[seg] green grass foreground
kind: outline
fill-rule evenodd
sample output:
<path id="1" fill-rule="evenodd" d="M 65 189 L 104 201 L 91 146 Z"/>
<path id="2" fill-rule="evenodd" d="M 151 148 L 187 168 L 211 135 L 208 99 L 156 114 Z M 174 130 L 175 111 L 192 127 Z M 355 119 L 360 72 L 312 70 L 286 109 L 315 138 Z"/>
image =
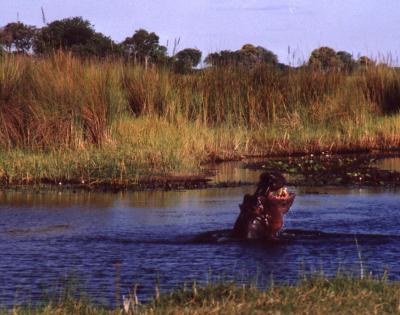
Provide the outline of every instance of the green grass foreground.
<path id="1" fill-rule="evenodd" d="M 44 58 L 8 55 L 0 57 L 0 185 L 34 184 L 44 182 L 56 183 L 60 181 L 121 183 L 134 182 L 141 176 L 150 174 L 165 175 L 197 172 L 204 163 L 216 160 L 240 159 L 245 156 L 287 155 L 296 152 L 342 151 L 347 150 L 390 149 L 400 147 L 400 70 L 383 65 L 363 67 L 352 73 L 336 71 L 319 71 L 307 67 L 293 68 L 284 71 L 264 65 L 248 68 L 238 66 L 212 67 L 184 75 L 175 73 L 167 68 L 151 67 L 147 70 L 140 65 L 129 64 L 121 60 L 83 60 L 66 53 L 58 53 L 53 56 Z"/>
<path id="2" fill-rule="evenodd" d="M 269 289 L 265 291 L 249 286 L 238 287 L 234 284 L 212 284 L 202 288 L 193 287 L 186 290 L 182 290 L 160 296 L 157 300 L 144 305 L 137 305 L 129 308 L 128 314 L 400 314 L 400 282 L 388 282 L 383 279 L 357 279 L 345 276 L 338 276 L 332 279 L 321 277 L 305 280 L 294 286 L 281 285 Z M 19 307 L 14 307 L 11 314 L 117 314 L 124 313 L 123 309 L 111 310 L 91 304 L 83 300 L 70 299 L 55 303 L 49 303 L 35 308 Z"/>

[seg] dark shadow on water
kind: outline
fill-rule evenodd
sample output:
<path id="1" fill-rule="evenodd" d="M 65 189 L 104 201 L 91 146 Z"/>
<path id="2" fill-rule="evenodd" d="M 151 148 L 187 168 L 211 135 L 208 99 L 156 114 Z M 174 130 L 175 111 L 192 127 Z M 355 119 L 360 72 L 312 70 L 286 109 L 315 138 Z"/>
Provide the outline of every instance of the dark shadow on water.
<path id="1" fill-rule="evenodd" d="M 243 243 L 244 246 L 249 243 L 262 244 L 266 246 L 276 246 L 280 244 L 285 244 L 305 242 L 314 242 L 317 244 L 336 242 L 334 243 L 348 243 L 350 242 L 355 243 L 356 239 L 360 243 L 374 244 L 381 243 L 387 243 L 396 240 L 400 240 L 400 235 L 370 234 L 333 233 L 330 233 L 317 230 L 288 229 L 281 232 L 278 238 L 274 240 L 262 241 L 257 241 L 239 240 L 231 237 L 231 230 L 209 231 L 196 236 L 189 242 L 194 243 L 217 243 L 234 242 Z"/>
<path id="2" fill-rule="evenodd" d="M 95 242 L 123 244 L 136 244 L 173 245 L 220 244 L 229 244 L 233 243 L 244 246 L 255 245 L 260 245 L 268 247 L 275 247 L 281 245 L 308 243 L 314 243 L 322 246 L 326 243 L 345 244 L 358 242 L 358 243 L 375 245 L 381 243 L 388 243 L 394 241 L 400 241 L 400 235 L 370 234 L 334 233 L 326 232 L 315 230 L 288 229 L 281 232 L 278 238 L 273 240 L 243 240 L 232 237 L 232 229 L 223 229 L 219 230 L 209 231 L 195 235 L 181 235 L 171 239 L 154 238 L 152 239 L 139 239 L 117 236 L 113 237 L 104 235 L 99 235 L 76 238 L 72 240 L 76 242 L 88 243 Z"/>

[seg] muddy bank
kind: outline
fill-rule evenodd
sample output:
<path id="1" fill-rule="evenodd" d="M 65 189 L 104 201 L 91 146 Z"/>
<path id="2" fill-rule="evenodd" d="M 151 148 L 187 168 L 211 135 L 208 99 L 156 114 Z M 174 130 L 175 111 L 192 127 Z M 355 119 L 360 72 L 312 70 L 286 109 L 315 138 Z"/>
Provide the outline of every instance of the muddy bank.
<path id="1" fill-rule="evenodd" d="M 64 190 L 81 191 L 102 191 L 109 192 L 132 191 L 161 190 L 167 191 L 172 190 L 200 189 L 211 188 L 219 188 L 245 186 L 254 184 L 255 183 L 238 180 L 218 182 L 212 182 L 212 178 L 216 174 L 211 172 L 207 172 L 199 175 L 189 175 L 181 176 L 177 175 L 155 176 L 145 176 L 135 180 L 113 181 L 103 180 L 85 181 L 60 179 L 54 180 L 44 179 L 34 182 L 27 182 L 9 183 L 5 181 L 0 182 L 0 190 L 16 190 L 59 191 Z"/>
<path id="2" fill-rule="evenodd" d="M 145 176 L 135 180 L 112 181 L 108 180 L 95 180 L 91 181 L 59 179 L 52 180 L 48 179 L 43 179 L 37 182 L 29 182 L 7 183 L 4 180 L 0 187 L 3 189 L 28 189 L 33 187 L 37 189 L 44 188 L 48 188 L 54 190 L 72 189 L 83 190 L 96 190 L 113 191 L 130 190 L 135 191 L 161 189 L 164 190 L 169 190 L 203 188 L 207 187 L 210 180 L 206 175 L 191 175 L 187 176 Z"/>
<path id="3" fill-rule="evenodd" d="M 387 170 L 377 167 L 377 162 L 389 158 L 400 158 L 400 152 L 389 152 L 369 153 L 360 155 L 350 154 L 331 154 L 323 151 L 319 154 L 312 154 L 300 156 L 279 158 L 267 159 L 264 161 L 245 163 L 243 167 L 251 169 L 267 171 L 278 170 L 287 175 L 290 184 L 296 186 L 322 186 L 326 185 L 339 186 L 356 186 L 389 187 L 400 187 L 400 172 L 392 170 Z"/>
<path id="4" fill-rule="evenodd" d="M 386 170 L 378 167 L 377 163 L 386 159 L 400 158 L 400 151 L 388 152 L 334 154 L 327 152 L 304 155 L 297 154 L 289 156 L 257 158 L 256 162 L 249 160 L 238 163 L 237 167 L 245 169 L 260 171 L 280 171 L 287 176 L 289 184 L 295 186 L 361 186 L 384 187 L 400 187 L 400 172 L 395 170 Z M 135 179 L 116 180 L 98 179 L 89 181 L 80 179 L 50 179 L 44 178 L 38 181 L 23 180 L 16 182 L 10 182 L 6 176 L 0 176 L 0 190 L 80 190 L 117 192 L 121 191 L 176 190 L 214 188 L 235 187 L 255 184 L 258 179 L 258 174 L 253 181 L 236 177 L 232 180 L 226 177 L 215 180 L 219 173 L 214 164 L 205 166 L 202 174 L 143 176 Z M 230 162 L 222 162 L 218 165 L 224 165 Z"/>

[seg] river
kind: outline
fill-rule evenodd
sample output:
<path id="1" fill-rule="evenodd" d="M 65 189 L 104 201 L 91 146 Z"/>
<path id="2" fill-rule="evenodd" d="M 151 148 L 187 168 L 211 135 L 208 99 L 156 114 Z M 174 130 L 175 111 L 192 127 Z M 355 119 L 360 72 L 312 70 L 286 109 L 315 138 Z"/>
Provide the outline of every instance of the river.
<path id="1" fill-rule="evenodd" d="M 198 190 L 114 193 L 73 192 L 69 191 L 40 193 L 16 191 L 0 192 L 0 305 L 9 306 L 28 301 L 36 301 L 46 291 L 56 290 L 63 285 L 63 279 L 75 279 L 80 287 L 95 301 L 109 305 L 114 303 L 116 294 L 127 294 L 137 283 L 139 300 L 144 301 L 152 297 L 158 282 L 162 291 L 168 291 L 195 280 L 200 283 L 218 279 L 235 280 L 239 283 L 252 281 L 261 286 L 282 282 L 293 283 L 305 274 L 322 271 L 327 275 L 333 275 L 339 270 L 353 271 L 357 276 L 361 271 L 381 276 L 387 269 L 390 279 L 400 279 L 400 241 L 399 190 L 354 188 L 288 188 L 297 194 L 295 202 L 286 218 L 285 229 L 291 236 L 285 241 L 272 244 L 247 243 L 224 240 L 200 243 L 192 240 L 202 232 L 232 228 L 239 210 L 238 206 L 245 193 L 254 191 L 252 185 L 233 188 L 215 188 Z M 234 174 L 234 180 L 256 181 L 259 173 L 254 171 L 227 168 L 215 180 L 225 180 L 226 173 Z"/>

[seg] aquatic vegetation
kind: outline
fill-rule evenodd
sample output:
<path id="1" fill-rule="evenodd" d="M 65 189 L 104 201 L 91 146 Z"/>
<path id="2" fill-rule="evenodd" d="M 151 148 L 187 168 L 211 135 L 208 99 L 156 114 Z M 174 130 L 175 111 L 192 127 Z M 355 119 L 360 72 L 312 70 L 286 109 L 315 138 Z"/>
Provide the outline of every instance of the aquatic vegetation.
<path id="1" fill-rule="evenodd" d="M 291 184 L 299 186 L 305 185 L 310 186 L 335 185 L 345 185 L 382 186 L 387 187 L 400 185 L 400 172 L 388 170 L 380 169 L 375 165 L 376 162 L 387 157 L 399 157 L 399 153 L 382 153 L 354 155 L 338 155 L 322 152 L 322 154 L 314 154 L 297 157 L 278 159 L 270 159 L 263 162 L 245 164 L 245 168 L 260 169 L 268 171 L 278 170 L 292 176 Z"/>

